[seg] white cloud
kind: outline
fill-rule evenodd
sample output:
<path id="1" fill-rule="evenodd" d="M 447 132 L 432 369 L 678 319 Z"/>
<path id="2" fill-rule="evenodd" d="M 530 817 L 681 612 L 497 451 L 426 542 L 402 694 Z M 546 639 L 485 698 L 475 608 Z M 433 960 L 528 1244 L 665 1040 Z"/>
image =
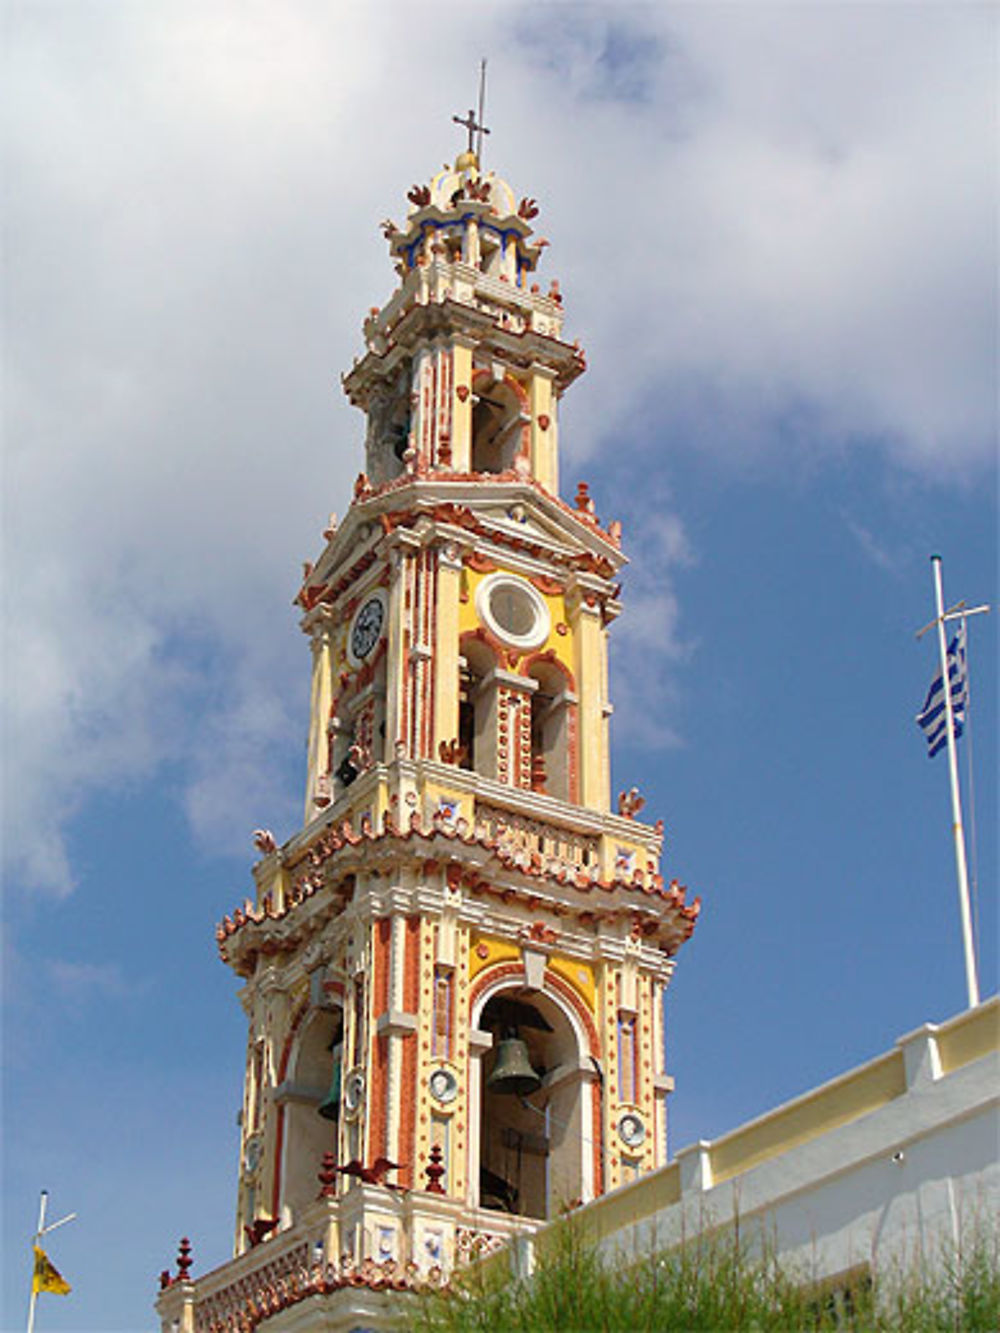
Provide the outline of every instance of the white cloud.
<path id="1" fill-rule="evenodd" d="M 490 160 L 542 203 L 541 230 L 551 235 L 550 272 L 566 280 L 570 336 L 582 337 L 594 366 L 568 406 L 567 450 L 579 457 L 626 432 L 640 452 L 652 418 L 724 461 L 767 449 L 773 424 L 795 411 L 813 423 L 816 450 L 873 443 L 910 468 L 974 474 L 993 454 L 995 177 L 991 151 L 990 13 L 970 8 L 821 6 L 523 7 L 512 24 L 509 6 L 403 8 L 211 1 L 208 5 L 17 6 L 9 18 L 9 122 L 23 127 L 9 147 L 6 568 L 8 573 L 6 854 L 24 880 L 63 892 L 74 883 L 64 830 L 89 796 L 104 785 L 152 780 L 169 760 L 179 764 L 193 826 L 212 841 L 258 824 L 269 801 L 293 818 L 285 781 L 291 734 L 301 736 L 308 655 L 289 606 L 301 558 L 315 555 L 326 510 L 342 507 L 360 460 L 361 420 L 342 403 L 335 378 L 357 349 L 361 315 L 393 286 L 377 224 L 458 142 L 448 116 L 469 104 L 479 54 L 491 56 Z M 675 593 L 633 583 L 622 637 L 656 626 L 665 659 L 681 649 Z M 649 530 L 667 565 L 684 556 L 677 518 Z"/>
<path id="2" fill-rule="evenodd" d="M 987 141 L 995 101 L 984 50 L 991 20 L 982 12 L 832 6 L 804 13 L 790 6 L 729 8 L 682 6 L 653 10 L 667 53 L 648 106 L 615 106 L 598 116 L 603 132 L 586 133 L 587 152 L 560 159 L 550 194 L 559 199 L 560 245 L 553 262 L 573 262 L 569 309 L 582 320 L 594 364 L 617 385 L 609 406 L 625 414 L 638 397 L 658 383 L 662 407 L 701 386 L 722 429 L 698 405 L 699 445 L 724 453 L 764 444 L 788 406 L 808 405 L 822 439 L 875 441 L 909 466 L 930 466 L 943 455 L 967 467 L 988 462 L 995 440 L 995 272 L 989 256 L 996 219 L 996 175 Z M 588 107 L 563 108 L 562 141 L 578 139 Z M 588 193 L 592 204 L 581 216 L 573 205 Z M 669 78 L 680 63 L 680 99 Z"/>
<path id="3" fill-rule="evenodd" d="M 661 487 L 647 497 L 648 507 L 636 513 L 636 520 L 624 534 L 632 561 L 624 573 L 624 604 L 621 619 L 614 627 L 611 667 L 615 733 L 621 739 L 639 743 L 648 748 L 676 748 L 684 742 L 674 719 L 681 713 L 682 695 L 673 667 L 691 657 L 697 646 L 695 639 L 683 629 L 681 607 L 675 583 L 676 572 L 697 562 L 680 517 L 669 508 L 670 498 Z"/>
<path id="4" fill-rule="evenodd" d="M 898 574 L 909 558 L 909 553 L 899 554 L 893 551 L 865 524 L 845 511 L 842 515 L 845 526 L 861 551 L 876 567 L 887 573 Z"/>
<path id="5" fill-rule="evenodd" d="M 132 988 L 123 977 L 120 968 L 114 964 L 101 964 L 74 962 L 66 960 L 52 959 L 44 963 L 44 970 L 52 984 L 62 999 L 77 1002 L 84 1001 L 93 995 L 111 998 L 124 997 L 132 992 Z"/>

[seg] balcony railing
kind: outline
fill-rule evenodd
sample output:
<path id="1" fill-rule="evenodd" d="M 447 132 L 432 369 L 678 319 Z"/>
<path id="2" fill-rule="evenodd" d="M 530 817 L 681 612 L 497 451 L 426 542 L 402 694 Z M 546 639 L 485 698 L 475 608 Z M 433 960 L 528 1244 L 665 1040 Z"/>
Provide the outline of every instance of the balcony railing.
<path id="1" fill-rule="evenodd" d="M 366 1198 L 364 1185 L 340 1198 L 319 1200 L 306 1211 L 299 1222 L 204 1275 L 193 1278 L 185 1270 L 166 1282 L 158 1303 L 163 1333 L 245 1333 L 276 1312 L 316 1294 L 331 1294 L 344 1287 L 366 1287 L 375 1291 L 400 1292 L 441 1285 L 454 1268 L 492 1255 L 514 1240 L 532 1235 L 545 1224 L 538 1220 L 468 1207 L 457 1199 L 414 1191 L 391 1202 L 398 1226 L 398 1252 L 383 1263 L 371 1257 L 338 1253 L 339 1245 L 364 1217 L 365 1208 L 374 1202 L 385 1210 L 388 1201 Z M 430 1222 L 443 1243 L 438 1253 L 433 1255 L 419 1239 Z M 359 1211 L 345 1219 L 344 1210 L 353 1204 Z"/>
<path id="2" fill-rule="evenodd" d="M 258 1249 L 249 1251 L 238 1260 L 198 1279 L 194 1319 L 195 1333 L 215 1333 L 230 1326 L 232 1319 L 244 1311 L 248 1303 L 259 1299 L 261 1291 L 289 1282 L 308 1273 L 312 1259 L 309 1240 L 302 1237 L 299 1227 L 285 1236 L 278 1236 L 266 1243 L 266 1250 Z"/>
<path id="3" fill-rule="evenodd" d="M 512 811 L 477 799 L 475 805 L 476 831 L 512 848 L 538 854 L 545 860 L 552 859 L 588 869 L 599 865 L 600 843 L 599 837 L 520 815 Z"/>

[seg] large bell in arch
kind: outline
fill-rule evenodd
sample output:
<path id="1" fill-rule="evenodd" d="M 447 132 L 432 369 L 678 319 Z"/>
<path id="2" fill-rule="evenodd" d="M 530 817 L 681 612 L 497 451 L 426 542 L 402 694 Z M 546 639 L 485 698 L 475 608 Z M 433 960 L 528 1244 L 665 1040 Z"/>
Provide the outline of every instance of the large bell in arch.
<path id="1" fill-rule="evenodd" d="M 323 1100 L 317 1107 L 318 1114 L 329 1120 L 338 1120 L 340 1113 L 341 1089 L 341 1062 L 338 1058 L 334 1063 L 330 1089 Z"/>
<path id="2" fill-rule="evenodd" d="M 517 1035 L 509 1035 L 498 1042 L 494 1067 L 487 1080 L 487 1090 L 498 1094 L 526 1096 L 540 1089 L 542 1079 L 531 1065 L 526 1043 Z"/>

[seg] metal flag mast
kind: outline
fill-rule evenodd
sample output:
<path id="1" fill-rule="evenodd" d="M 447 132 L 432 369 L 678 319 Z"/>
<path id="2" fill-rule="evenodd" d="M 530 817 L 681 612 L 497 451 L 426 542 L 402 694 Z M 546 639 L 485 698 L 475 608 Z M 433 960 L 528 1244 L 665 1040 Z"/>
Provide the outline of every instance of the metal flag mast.
<path id="1" fill-rule="evenodd" d="M 933 627 L 937 625 L 942 688 L 944 702 L 956 865 L 969 1007 L 976 1007 L 980 1002 L 976 960 L 970 908 L 968 876 L 957 758 L 954 713 L 945 626 L 946 622 L 957 620 L 961 622 L 963 631 L 967 617 L 990 611 L 987 604 L 967 609 L 963 600 L 945 612 L 944 605 L 941 556 L 931 555 L 936 606 L 936 618 L 917 632 L 918 639 Z"/>
<path id="2" fill-rule="evenodd" d="M 75 1219 L 77 1215 L 75 1212 L 67 1215 L 59 1220 L 46 1226 L 45 1222 L 48 1200 L 48 1190 L 41 1190 L 38 1223 L 33 1239 L 33 1245 L 37 1247 L 41 1239 L 50 1232 Z M 33 1333 L 38 1292 L 33 1271 L 31 1291 L 28 1314 L 27 1333 Z"/>

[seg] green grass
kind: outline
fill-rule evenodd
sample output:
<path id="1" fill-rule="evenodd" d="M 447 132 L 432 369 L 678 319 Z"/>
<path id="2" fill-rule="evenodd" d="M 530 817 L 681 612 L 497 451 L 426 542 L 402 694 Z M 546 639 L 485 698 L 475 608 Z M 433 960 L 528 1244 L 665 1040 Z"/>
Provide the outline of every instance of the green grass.
<path id="1" fill-rule="evenodd" d="M 737 1232 L 703 1232 L 677 1247 L 627 1266 L 609 1264 L 580 1239 L 579 1229 L 569 1221 L 561 1227 L 552 1253 L 525 1283 L 506 1275 L 485 1277 L 474 1266 L 455 1279 L 450 1290 L 419 1296 L 406 1310 L 402 1326 L 418 1333 L 663 1333 L 722 1333 L 733 1329 L 750 1333 L 823 1333 L 845 1329 L 857 1333 L 996 1333 L 1000 1326 L 1000 1230 L 975 1227 L 959 1247 L 940 1252 L 935 1262 L 920 1262 L 882 1272 L 859 1271 L 847 1284 L 814 1281 L 776 1260 L 772 1246 L 760 1239 L 748 1246 Z"/>

